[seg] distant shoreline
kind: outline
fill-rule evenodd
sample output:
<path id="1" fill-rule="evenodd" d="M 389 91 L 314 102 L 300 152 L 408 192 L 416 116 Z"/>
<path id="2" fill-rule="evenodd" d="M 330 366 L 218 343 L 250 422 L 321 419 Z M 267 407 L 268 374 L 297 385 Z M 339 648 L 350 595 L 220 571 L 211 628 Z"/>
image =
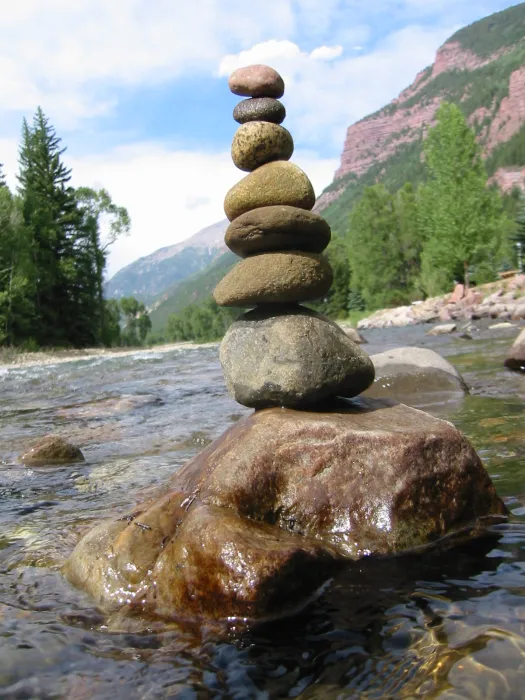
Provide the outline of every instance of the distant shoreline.
<path id="1" fill-rule="evenodd" d="M 195 349 L 211 344 L 194 344 L 190 342 L 179 342 L 155 346 L 128 348 L 90 348 L 80 349 L 46 350 L 35 352 L 29 352 L 8 348 L 0 349 L 0 367 L 26 367 L 52 365 L 101 357 L 122 357 L 139 353 L 165 353 L 182 348 Z"/>

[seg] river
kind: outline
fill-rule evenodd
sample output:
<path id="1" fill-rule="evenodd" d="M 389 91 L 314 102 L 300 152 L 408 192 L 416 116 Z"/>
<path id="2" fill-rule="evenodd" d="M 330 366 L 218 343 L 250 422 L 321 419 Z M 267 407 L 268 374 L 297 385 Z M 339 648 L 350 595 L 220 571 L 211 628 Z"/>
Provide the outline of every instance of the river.
<path id="1" fill-rule="evenodd" d="M 225 636 L 212 628 L 161 626 L 138 620 L 128 624 L 100 613 L 88 596 L 68 585 L 59 570 L 83 531 L 98 520 L 125 511 L 248 411 L 227 397 L 215 345 L 158 352 L 154 349 L 121 356 L 93 357 L 43 365 L 0 366 L 0 698 L 123 698 L 329 698 L 524 698 L 525 674 L 525 376 L 503 370 L 503 357 L 518 331 L 480 329 L 467 341 L 454 336 L 427 337 L 425 326 L 366 331 L 369 354 L 404 344 L 434 348 L 455 364 L 471 388 L 471 395 L 460 401 L 415 399 L 415 404 L 453 422 L 472 440 L 512 514 L 510 522 L 493 528 L 493 538 L 443 554 L 405 558 L 353 567 L 339 576 L 308 609 L 292 619 L 237 632 L 233 623 Z M 51 469 L 26 469 L 15 458 L 35 438 L 56 431 L 83 447 L 86 463 Z"/>

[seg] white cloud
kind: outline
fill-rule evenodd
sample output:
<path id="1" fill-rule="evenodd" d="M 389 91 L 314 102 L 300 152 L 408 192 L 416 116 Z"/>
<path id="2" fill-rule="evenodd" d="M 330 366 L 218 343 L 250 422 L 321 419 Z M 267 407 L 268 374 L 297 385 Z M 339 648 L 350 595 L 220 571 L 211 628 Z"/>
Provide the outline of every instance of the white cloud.
<path id="1" fill-rule="evenodd" d="M 335 59 L 342 55 L 343 51 L 343 47 L 339 45 L 330 47 L 328 46 L 322 46 L 315 49 L 311 52 L 309 57 L 313 60 L 330 61 Z"/>

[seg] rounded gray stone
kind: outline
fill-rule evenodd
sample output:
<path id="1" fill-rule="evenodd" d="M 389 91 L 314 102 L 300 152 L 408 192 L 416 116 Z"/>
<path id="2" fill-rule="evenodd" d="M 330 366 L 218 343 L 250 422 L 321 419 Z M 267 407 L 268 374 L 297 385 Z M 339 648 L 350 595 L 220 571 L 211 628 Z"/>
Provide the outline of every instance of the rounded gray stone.
<path id="1" fill-rule="evenodd" d="M 240 126 L 234 136 L 231 149 L 232 160 L 239 169 L 250 172 L 267 163 L 278 160 L 287 161 L 292 156 L 294 148 L 293 140 L 289 131 L 283 127 L 269 122 L 261 121 L 252 121 Z"/>
<path id="2" fill-rule="evenodd" d="M 261 408 L 274 406 L 307 407 L 335 396 L 353 397 L 365 390 L 374 381 L 374 367 L 369 357 L 359 346 L 352 342 L 340 328 L 329 319 L 301 306 L 286 306 L 274 310 L 260 307 L 239 317 L 230 327 L 221 343 L 220 358 L 229 392 L 237 402 L 248 407 Z"/>
<path id="3" fill-rule="evenodd" d="M 241 257 L 245 257 L 259 253 L 273 251 L 298 250 L 316 253 L 321 253 L 329 244 L 331 237 L 331 232 L 328 223 L 320 216 L 310 211 L 295 207 L 283 205 L 279 206 L 274 205 L 254 209 L 239 216 L 229 225 L 225 235 L 225 243 L 232 251 Z"/>
<path id="4" fill-rule="evenodd" d="M 286 118 L 286 111 L 284 106 L 279 100 L 268 97 L 262 97 L 260 98 L 251 98 L 243 100 L 237 104 L 233 111 L 233 117 L 238 123 L 243 124 L 252 121 L 264 121 L 279 124 Z"/>

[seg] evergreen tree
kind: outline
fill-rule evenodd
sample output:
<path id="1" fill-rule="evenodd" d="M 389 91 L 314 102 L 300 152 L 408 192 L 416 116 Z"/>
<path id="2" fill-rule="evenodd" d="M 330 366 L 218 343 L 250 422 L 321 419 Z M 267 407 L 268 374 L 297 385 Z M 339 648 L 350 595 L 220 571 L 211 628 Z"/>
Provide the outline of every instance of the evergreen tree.
<path id="1" fill-rule="evenodd" d="M 422 281 L 425 291 L 430 294 L 437 294 L 449 290 L 454 280 L 461 280 L 468 287 L 471 266 L 496 266 L 497 254 L 507 223 L 502 211 L 501 200 L 497 192 L 487 188 L 487 177 L 474 131 L 470 129 L 460 109 L 453 104 L 443 103 L 437 113 L 437 125 L 430 130 L 424 142 L 425 161 L 428 172 L 428 182 L 420 189 L 419 220 L 424 242 L 422 256 Z"/>

